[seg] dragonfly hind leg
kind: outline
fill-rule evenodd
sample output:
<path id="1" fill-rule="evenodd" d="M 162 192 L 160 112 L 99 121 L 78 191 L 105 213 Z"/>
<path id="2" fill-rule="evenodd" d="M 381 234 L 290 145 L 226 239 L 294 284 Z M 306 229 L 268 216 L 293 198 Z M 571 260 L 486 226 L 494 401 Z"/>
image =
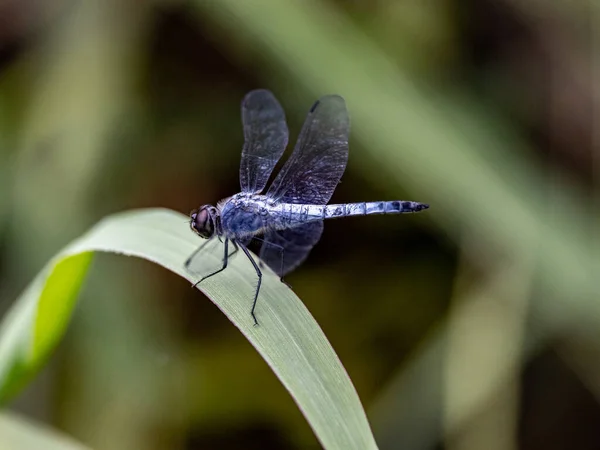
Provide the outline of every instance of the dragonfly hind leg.
<path id="1" fill-rule="evenodd" d="M 234 255 L 239 251 L 239 248 L 237 242 L 235 240 L 231 240 L 232 246 L 233 244 L 234 250 L 227 256 L 230 258 Z"/>
<path id="2" fill-rule="evenodd" d="M 256 288 L 251 310 L 251 315 L 254 321 L 254 326 L 259 326 L 257 319 L 255 315 L 255 310 L 260 289 L 262 281 L 262 272 L 259 267 L 259 266 L 254 259 L 248 250 L 244 245 L 240 243 L 239 246 L 251 262 L 256 272 L 258 279 L 257 287 Z"/>
<path id="3" fill-rule="evenodd" d="M 211 277 L 221 272 L 227 268 L 229 254 L 228 256 L 228 247 L 229 239 L 225 238 L 224 245 L 224 249 L 223 266 L 219 269 L 207 275 L 202 277 L 200 280 L 193 284 L 193 288 L 197 287 L 200 283 L 206 279 Z M 237 248 L 237 246 L 234 241 L 232 241 L 233 245 Z M 237 250 L 234 250 L 233 254 Z M 186 264 L 190 264 L 187 261 Z"/>
<path id="4" fill-rule="evenodd" d="M 280 274 L 282 274 L 284 270 L 284 254 L 285 250 L 283 246 L 276 244 L 265 239 L 254 238 L 263 242 L 263 246 L 270 246 L 275 248 L 279 251 L 280 255 L 280 268 L 278 273 L 276 274 L 280 275 L 280 282 L 281 282 L 291 289 L 292 286 L 284 280 L 284 276 Z M 266 263 L 259 258 L 259 265 L 262 269 Z"/>

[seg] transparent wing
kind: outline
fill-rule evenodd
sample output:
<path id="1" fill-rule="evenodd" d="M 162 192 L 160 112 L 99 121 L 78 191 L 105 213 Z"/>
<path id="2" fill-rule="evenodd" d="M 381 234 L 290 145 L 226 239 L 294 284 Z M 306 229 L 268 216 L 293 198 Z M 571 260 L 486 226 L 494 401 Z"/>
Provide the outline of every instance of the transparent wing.
<path id="1" fill-rule="evenodd" d="M 298 266 L 305 260 L 313 246 L 317 243 L 321 236 L 323 229 L 323 221 L 305 223 L 300 226 L 280 231 L 271 230 L 264 235 L 265 241 L 261 247 L 260 258 L 266 264 L 276 273 L 281 277 L 290 272 Z"/>
<path id="2" fill-rule="evenodd" d="M 301 204 L 327 204 L 345 169 L 348 155 L 349 118 L 343 98 L 339 96 L 326 96 L 317 101 L 310 110 L 299 137 L 293 153 L 276 177 L 267 194 L 278 201 Z M 270 230 L 264 235 L 265 241 L 261 249 L 260 257 L 269 267 L 281 276 L 290 272 L 304 261 L 312 248 L 320 239 L 323 229 L 323 222 L 319 221 L 280 231 Z"/>
<path id="3" fill-rule="evenodd" d="M 288 130 L 283 109 L 273 94 L 269 90 L 260 89 L 249 92 L 242 101 L 242 118 L 245 142 L 243 146 L 240 169 L 240 183 L 242 192 L 260 193 L 264 188 L 273 169 L 283 153 L 288 141 Z"/>
<path id="4" fill-rule="evenodd" d="M 310 110 L 292 154 L 275 179 L 267 194 L 277 200 L 292 203 L 327 204 L 345 169 L 348 157 L 349 119 L 345 103 L 342 97 L 333 95 L 324 97 L 317 101 Z"/>

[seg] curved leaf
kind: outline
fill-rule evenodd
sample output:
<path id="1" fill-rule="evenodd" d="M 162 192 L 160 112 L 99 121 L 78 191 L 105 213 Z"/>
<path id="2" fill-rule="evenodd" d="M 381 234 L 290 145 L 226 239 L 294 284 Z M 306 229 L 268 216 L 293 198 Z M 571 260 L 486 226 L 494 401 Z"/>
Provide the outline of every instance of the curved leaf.
<path id="1" fill-rule="evenodd" d="M 295 294 L 266 268 L 256 313 L 261 326 L 255 327 L 250 314 L 250 300 L 257 279 L 253 268 L 244 257 L 235 257 L 226 271 L 203 282 L 199 287 L 241 331 L 267 362 L 291 394 L 323 445 L 329 449 L 367 449 L 376 447 L 367 419 L 357 394 L 345 370 L 319 326 Z M 185 216 L 162 208 L 123 213 L 108 217 L 56 256 L 36 278 L 17 301 L 0 326 L 0 401 L 14 394 L 40 367 L 63 335 L 94 251 L 110 252 L 140 257 L 152 261 L 193 282 L 197 278 L 185 270 L 183 262 L 202 241 L 188 229 Z M 205 273 L 219 266 L 222 256 L 221 245 L 205 252 L 195 271 Z"/>

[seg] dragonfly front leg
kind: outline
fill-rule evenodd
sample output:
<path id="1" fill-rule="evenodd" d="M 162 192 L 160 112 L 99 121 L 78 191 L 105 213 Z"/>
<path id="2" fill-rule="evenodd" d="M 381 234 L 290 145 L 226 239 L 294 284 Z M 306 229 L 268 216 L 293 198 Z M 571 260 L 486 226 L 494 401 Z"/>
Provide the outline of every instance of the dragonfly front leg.
<path id="1" fill-rule="evenodd" d="M 191 287 L 195 287 L 194 288 L 204 280 L 213 276 L 221 272 L 226 269 L 228 262 L 228 247 L 229 239 L 225 237 L 224 244 L 224 249 L 223 266 L 219 269 L 205 276 L 204 276 Z"/>
<path id="2" fill-rule="evenodd" d="M 199 247 L 190 255 L 186 261 L 185 260 L 184 266 L 186 269 L 190 267 L 189 266 L 194 257 L 199 253 L 211 242 L 212 242 L 212 238 L 210 239 L 209 239 Z"/>

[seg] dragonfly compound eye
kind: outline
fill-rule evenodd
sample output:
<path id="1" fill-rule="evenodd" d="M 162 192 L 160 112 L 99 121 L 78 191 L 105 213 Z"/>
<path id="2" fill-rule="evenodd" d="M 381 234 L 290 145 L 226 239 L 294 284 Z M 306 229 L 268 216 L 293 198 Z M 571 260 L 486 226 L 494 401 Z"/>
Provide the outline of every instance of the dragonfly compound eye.
<path id="1" fill-rule="evenodd" d="M 210 238 L 214 233 L 214 220 L 207 206 L 202 206 L 198 211 L 193 211 L 190 217 L 190 226 L 194 232 L 204 238 Z"/>

